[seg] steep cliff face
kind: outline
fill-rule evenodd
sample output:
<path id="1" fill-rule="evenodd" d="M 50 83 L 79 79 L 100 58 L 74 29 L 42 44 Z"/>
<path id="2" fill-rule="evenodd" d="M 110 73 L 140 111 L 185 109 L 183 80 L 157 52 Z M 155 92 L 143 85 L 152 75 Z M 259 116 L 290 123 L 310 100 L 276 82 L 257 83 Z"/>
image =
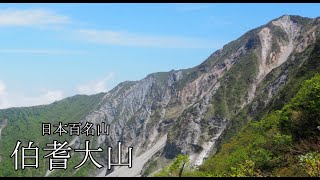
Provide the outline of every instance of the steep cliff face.
<path id="1" fill-rule="evenodd" d="M 215 148 L 220 138 L 230 127 L 230 120 L 237 116 L 245 108 L 250 108 L 250 115 L 258 114 L 270 101 L 288 81 L 292 68 L 289 63 L 304 61 L 297 54 L 304 52 L 306 48 L 315 43 L 319 34 L 319 18 L 313 19 L 285 15 L 247 33 L 238 39 L 229 43 L 214 53 L 200 65 L 190 69 L 151 74 L 139 81 L 122 83 L 112 90 L 104 95 L 97 107 L 82 120 L 99 124 L 103 122 L 111 125 L 111 131 L 110 136 L 91 137 L 96 142 L 95 146 L 105 148 L 109 145 L 116 147 L 118 141 L 122 141 L 124 150 L 130 146 L 134 147 L 134 159 L 139 159 L 134 170 L 128 171 L 123 167 L 114 170 L 111 174 L 105 168 L 89 174 L 95 176 L 139 176 L 146 167 L 146 162 L 153 160 L 166 159 L 172 159 L 179 153 L 190 155 L 191 161 L 194 165 L 200 165 L 203 161 Z M 83 146 L 85 138 L 81 137 L 74 140 L 76 146 Z M 107 163 L 107 155 L 99 157 L 100 161 Z M 297 62 L 294 67 L 300 66 Z M 268 77 L 271 74 L 275 76 Z"/>
<path id="2" fill-rule="evenodd" d="M 98 142 L 102 144 L 106 142 L 114 145 L 119 140 L 123 141 L 125 147 L 131 146 L 135 147 L 134 156 L 140 157 L 160 140 L 167 136 L 162 153 L 162 157 L 172 160 L 178 153 L 188 154 L 195 165 L 200 165 L 203 161 L 214 148 L 217 140 L 224 131 L 228 125 L 228 121 L 245 107 L 256 99 L 264 97 L 264 107 L 287 82 L 287 75 L 290 69 L 284 68 L 280 76 L 266 82 L 265 77 L 272 71 L 285 64 L 291 56 L 294 60 L 294 54 L 302 52 L 311 44 L 316 41 L 316 35 L 319 31 L 318 20 L 285 15 L 263 26 L 248 32 L 237 40 L 230 43 L 210 56 L 205 62 L 198 66 L 187 70 L 173 71 L 165 73 L 152 74 L 140 81 L 126 87 L 120 87 L 117 93 L 112 93 L 106 97 L 106 103 L 99 111 L 100 115 L 93 119 L 90 114 L 87 119 L 98 123 L 102 120 L 107 121 L 115 132 L 108 140 L 103 139 Z"/>

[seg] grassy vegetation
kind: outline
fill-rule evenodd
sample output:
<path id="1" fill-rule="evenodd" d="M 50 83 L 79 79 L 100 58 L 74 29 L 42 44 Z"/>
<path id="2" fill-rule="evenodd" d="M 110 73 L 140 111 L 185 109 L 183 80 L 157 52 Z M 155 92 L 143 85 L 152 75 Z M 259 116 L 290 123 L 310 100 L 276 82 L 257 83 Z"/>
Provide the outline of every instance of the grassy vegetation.
<path id="1" fill-rule="evenodd" d="M 214 97 L 211 103 L 215 105 L 211 110 L 215 112 L 208 112 L 210 116 L 215 115 L 229 118 L 236 114 L 240 108 L 246 97 L 246 93 L 250 87 L 257 72 L 257 58 L 254 51 L 251 51 L 240 59 L 224 76 L 221 81 L 221 86 Z M 247 69 L 244 72 L 243 69 Z"/>
<path id="2" fill-rule="evenodd" d="M 168 176 L 175 177 L 182 177 L 185 167 L 189 166 L 188 165 L 189 159 L 189 157 L 181 154 L 179 154 L 172 163 L 171 165 L 164 168 L 159 172 L 155 174 L 154 173 L 154 177 L 170 177 Z"/>
<path id="3" fill-rule="evenodd" d="M 12 108 L 4 110 L 0 110 L 0 120 L 8 119 L 8 123 L 2 132 L 2 137 L 0 145 L 0 155 L 3 159 L 0 163 L 0 176 L 44 176 L 49 167 L 48 158 L 43 158 L 44 155 L 48 153 L 41 149 L 46 147 L 46 144 L 51 143 L 55 140 L 63 143 L 66 139 L 70 144 L 71 136 L 67 135 L 59 136 L 56 134 L 42 136 L 42 123 L 58 124 L 59 122 L 66 123 L 72 122 L 77 123 L 89 113 L 96 108 L 104 95 L 103 93 L 92 96 L 85 96 L 79 95 L 62 100 L 49 105 L 24 108 Z M 22 142 L 21 146 L 27 146 L 28 141 L 34 141 L 36 146 L 38 146 L 40 155 L 39 158 L 39 169 L 35 169 L 29 168 L 25 170 L 14 171 L 14 161 L 10 156 L 15 147 L 17 140 Z M 68 176 L 72 172 L 66 171 L 62 173 Z M 76 155 L 71 159 L 77 159 Z M 72 165 L 73 160 L 69 161 Z M 52 132 L 55 130 L 53 126 Z"/>
<path id="4" fill-rule="evenodd" d="M 245 106 L 241 111 L 230 119 L 228 128 L 223 135 L 223 141 L 227 141 L 233 138 L 236 134 L 238 132 L 242 130 L 246 124 L 252 120 L 258 120 L 262 118 L 267 114 L 275 110 L 279 110 L 292 99 L 300 88 L 304 81 L 311 78 L 318 72 L 320 72 L 320 41 L 317 41 L 316 44 L 312 45 L 302 52 L 294 55 L 295 57 L 294 59 L 290 59 L 285 63 L 281 66 L 271 71 L 259 85 L 256 92 L 256 98 L 249 106 Z M 268 99 L 267 92 L 263 91 L 273 81 L 277 78 L 283 75 L 283 74 L 287 74 L 287 78 L 286 83 L 272 99 L 269 99 L 270 102 L 264 106 L 264 102 Z"/>
<path id="5" fill-rule="evenodd" d="M 320 173 L 320 162 L 319 155 L 320 147 L 318 143 L 319 139 L 319 129 L 316 128 L 320 123 L 320 74 L 305 82 L 300 90 L 292 100 L 280 110 L 275 111 L 265 116 L 259 121 L 255 121 L 250 123 L 230 141 L 222 145 L 219 152 L 208 159 L 204 163 L 199 169 L 200 173 L 209 174 L 212 176 L 313 176 Z M 196 170 L 194 173 L 199 174 Z"/>
<path id="6" fill-rule="evenodd" d="M 224 137 L 224 141 L 217 153 L 210 156 L 198 170 L 191 170 L 185 171 L 183 176 L 200 177 L 235 176 L 233 177 L 250 176 L 317 176 L 320 172 L 320 161 L 319 131 L 316 127 L 320 125 L 319 115 L 320 109 L 320 75 L 314 75 L 320 72 L 320 42 L 318 41 L 303 52 L 295 55 L 295 59 L 289 60 L 285 65 L 274 70 L 268 75 L 257 90 L 262 98 L 264 88 L 278 77 L 282 75 L 283 68 L 287 68 L 289 81 L 287 83 L 277 96 L 275 96 L 264 110 L 258 109 L 255 118 L 257 120 L 251 122 L 249 118 L 250 107 L 246 107 L 233 118 L 231 122 L 233 124 Z M 227 114 L 226 91 L 236 92 L 226 88 L 220 88 L 215 97 L 215 106 L 212 106 L 207 113 L 209 118 L 216 113 Z M 228 81 L 232 80 L 236 83 L 237 79 L 226 76 Z M 168 176 L 168 174 L 162 174 L 162 176 Z M 226 85 L 222 82 L 222 87 Z"/>

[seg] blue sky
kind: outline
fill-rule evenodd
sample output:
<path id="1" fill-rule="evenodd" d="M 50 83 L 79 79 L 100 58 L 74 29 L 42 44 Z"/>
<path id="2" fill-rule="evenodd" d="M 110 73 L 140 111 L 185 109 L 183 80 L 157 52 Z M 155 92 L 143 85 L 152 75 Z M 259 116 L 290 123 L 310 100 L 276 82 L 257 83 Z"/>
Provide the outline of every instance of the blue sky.
<path id="1" fill-rule="evenodd" d="M 173 3 L 171 4 L 0 4 L 0 108 L 46 104 L 76 94 L 93 94 L 103 91 L 108 91 L 119 83 L 126 80 L 138 80 L 144 78 L 148 73 L 192 67 L 201 63 L 212 53 L 227 43 L 239 37 L 247 31 L 264 24 L 284 14 L 297 15 L 313 18 L 319 16 L 320 8 L 319 4 L 217 4 Z"/>

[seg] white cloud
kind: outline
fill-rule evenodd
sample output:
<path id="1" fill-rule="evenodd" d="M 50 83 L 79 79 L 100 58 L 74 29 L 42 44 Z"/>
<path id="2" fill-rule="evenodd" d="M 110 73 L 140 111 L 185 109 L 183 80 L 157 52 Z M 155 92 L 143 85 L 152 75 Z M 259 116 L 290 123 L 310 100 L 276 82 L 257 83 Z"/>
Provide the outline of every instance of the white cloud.
<path id="1" fill-rule="evenodd" d="M 41 105 L 49 104 L 62 99 L 66 97 L 62 90 L 50 90 L 44 89 L 39 92 L 43 91 L 37 96 L 29 96 L 24 94 L 24 92 L 12 92 L 8 91 L 7 86 L 4 82 L 0 80 L 0 109 L 3 109 L 13 107 L 25 107 Z M 78 86 L 76 89 L 79 94 L 85 94 L 89 95 L 98 93 L 102 92 L 106 92 L 109 90 L 108 83 L 108 82 L 114 78 L 114 74 L 113 73 L 109 73 L 108 75 L 101 79 L 96 81 L 92 81 L 82 85 Z"/>
<path id="2" fill-rule="evenodd" d="M 6 93 L 6 86 L 4 82 L 0 80 L 0 96 L 3 95 L 7 94 Z"/>
<path id="3" fill-rule="evenodd" d="M 84 94 L 89 95 L 96 94 L 102 92 L 107 92 L 109 90 L 108 83 L 108 82 L 114 78 L 114 74 L 112 73 L 110 73 L 102 79 L 96 81 L 92 81 L 85 84 L 79 85 L 76 89 L 79 94 Z"/>
<path id="4" fill-rule="evenodd" d="M 96 43 L 112 45 L 131 46 L 155 47 L 160 48 L 211 48 L 209 49 L 221 48 L 222 42 L 220 42 L 209 40 L 194 38 L 190 38 L 170 36 L 157 36 L 137 34 L 120 31 L 101 30 L 87 29 L 82 29 L 77 32 L 79 38 L 87 41 Z"/>
<path id="5" fill-rule="evenodd" d="M 219 49 L 225 43 L 213 40 L 185 37 L 172 36 L 150 35 L 120 31 L 90 29 L 78 29 L 74 31 L 78 39 L 100 44 L 117 45 L 123 46 L 167 48 L 202 48 Z M 0 9 L 0 26 L 28 26 L 47 27 L 52 28 L 57 27 L 53 25 L 56 25 L 70 23 L 74 23 L 70 17 L 55 12 L 47 9 Z M 49 54 L 70 54 L 70 52 L 57 51 L 53 50 L 29 49 L 0 49 L 0 53 L 16 53 Z M 201 4 L 184 3 L 176 5 L 183 11 L 193 11 L 209 7 L 209 4 Z"/>
<path id="6" fill-rule="evenodd" d="M 17 105 L 22 106 L 32 106 L 36 105 L 49 104 L 55 101 L 60 100 L 64 97 L 63 94 L 63 92 L 59 90 L 49 90 L 39 96 L 31 97 L 24 97 L 26 96 L 21 97 L 21 102 Z"/>
<path id="7" fill-rule="evenodd" d="M 3 108 L 8 107 L 7 93 L 6 88 L 6 84 L 2 81 L 0 79 L 0 109 Z"/>
<path id="8" fill-rule="evenodd" d="M 64 98 L 63 92 L 59 90 L 47 90 L 38 96 L 26 96 L 22 94 L 18 93 L 9 93 L 6 88 L 6 84 L 2 81 L 0 79 L 0 109 L 3 109 L 13 107 L 23 107 L 41 105 L 45 104 L 49 104 L 57 100 L 60 100 Z"/>
<path id="9" fill-rule="evenodd" d="M 0 9 L 0 26 L 28 26 L 41 25 L 58 24 L 62 24 L 70 22 L 70 18 L 66 16 L 62 15 L 60 15 L 52 11 L 45 9 Z"/>

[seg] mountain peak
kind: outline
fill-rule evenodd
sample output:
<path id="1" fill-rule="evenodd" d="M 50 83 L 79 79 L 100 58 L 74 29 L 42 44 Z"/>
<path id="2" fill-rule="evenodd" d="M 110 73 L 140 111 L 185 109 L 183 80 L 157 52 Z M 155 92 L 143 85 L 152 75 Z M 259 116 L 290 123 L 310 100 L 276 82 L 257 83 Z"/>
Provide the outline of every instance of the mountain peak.
<path id="1" fill-rule="evenodd" d="M 118 146 L 118 140 L 123 141 L 123 147 L 129 147 L 134 146 L 135 168 L 125 173 L 123 168 L 115 169 L 109 176 L 129 176 L 148 175 L 159 168 L 152 169 L 154 165 L 161 166 L 179 154 L 189 155 L 191 164 L 198 166 L 212 154 L 227 138 L 231 138 L 250 121 L 267 112 L 274 106 L 279 106 L 282 97 L 287 100 L 296 92 L 300 81 L 320 71 L 318 58 L 320 23 L 312 23 L 311 18 L 285 14 L 264 25 L 249 31 L 236 40 L 229 43 L 214 53 L 202 63 L 194 68 L 153 73 L 139 81 L 124 81 L 110 91 L 93 96 L 78 96 L 43 107 L 24 108 L 3 110 L 0 111 L 0 127 L 4 135 L 1 141 L 0 151 L 11 148 L 12 139 L 23 139 L 35 137 L 38 142 L 45 142 L 45 136 L 39 136 L 34 132 L 28 130 L 41 127 L 41 123 L 58 123 L 87 122 L 97 125 L 102 123 L 109 124 L 114 133 L 107 136 L 92 137 L 96 147 Z M 0 154 L 3 158 L 0 167 L 7 167 L 13 163 L 9 159 L 10 154 Z M 74 146 L 78 147 L 86 141 L 87 137 L 81 136 L 76 139 Z M 91 175 L 106 176 L 107 168 L 100 171 L 90 171 Z M 106 163 L 107 154 L 102 154 L 98 160 Z M 1 124 L 7 118 L 8 122 L 3 132 Z M 10 174 L 15 172 L 4 169 L 0 174 Z M 43 170 L 39 173 L 46 174 Z M 25 122 L 31 122 L 27 126 Z"/>
<path id="2" fill-rule="evenodd" d="M 305 25 L 313 20 L 313 18 L 304 17 L 299 15 L 291 15 L 285 14 L 271 21 L 272 23 L 275 22 L 292 22 L 296 24 Z"/>

